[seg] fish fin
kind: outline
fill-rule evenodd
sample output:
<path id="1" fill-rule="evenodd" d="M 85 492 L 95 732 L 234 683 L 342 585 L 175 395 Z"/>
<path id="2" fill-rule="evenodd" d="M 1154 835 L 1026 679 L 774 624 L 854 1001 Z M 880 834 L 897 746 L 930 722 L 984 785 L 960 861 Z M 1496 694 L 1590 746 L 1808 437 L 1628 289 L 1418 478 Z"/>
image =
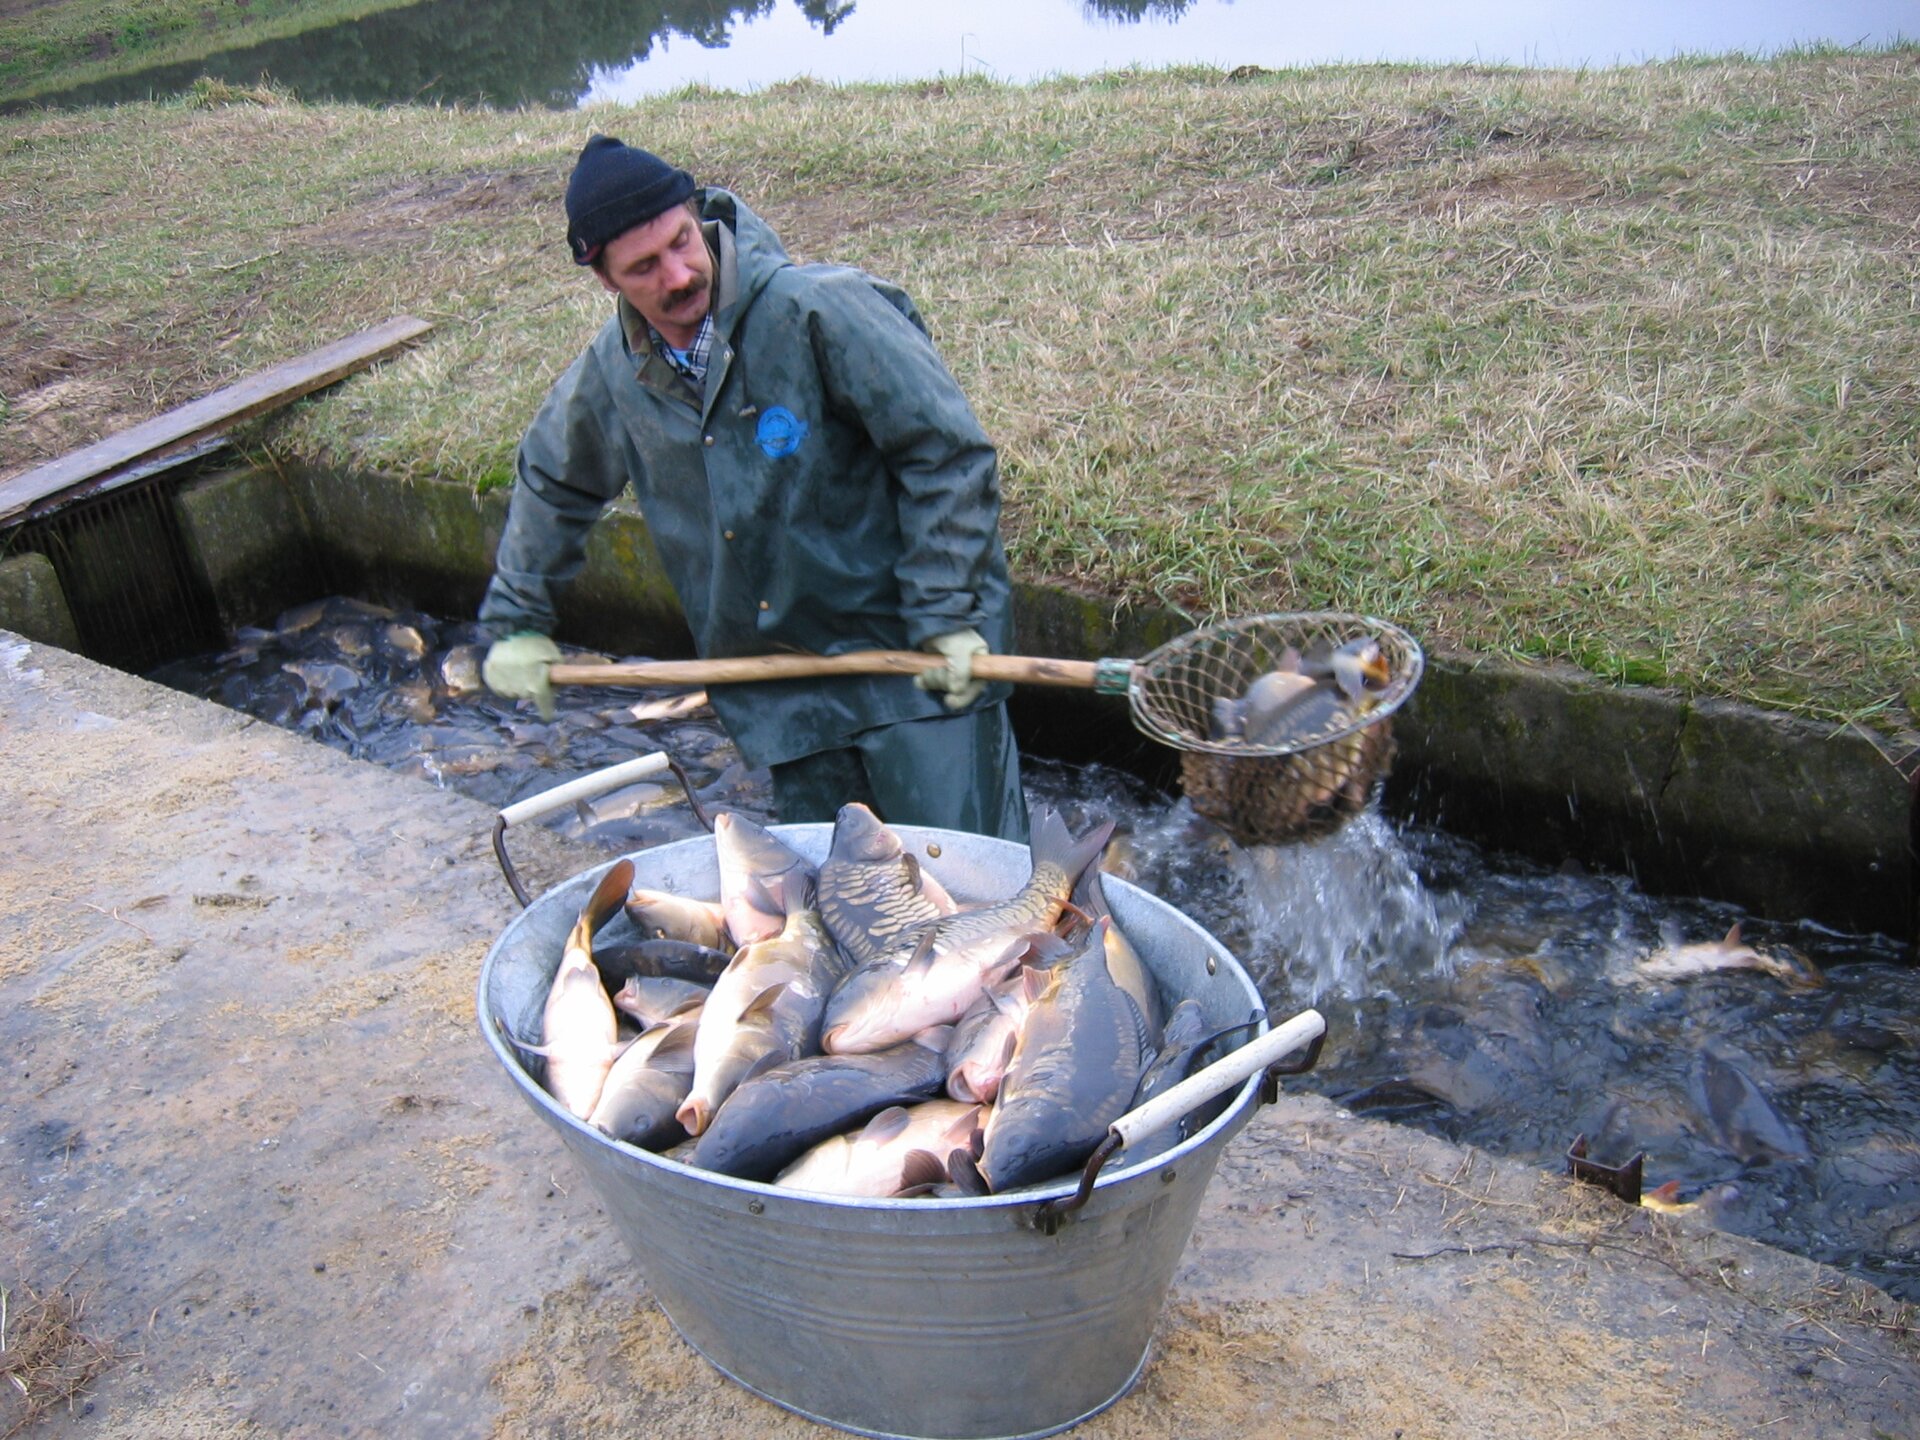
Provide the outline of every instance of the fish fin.
<path id="1" fill-rule="evenodd" d="M 936 959 L 934 951 L 935 939 L 934 926 L 928 925 L 922 928 L 914 949 L 902 966 L 902 978 L 909 976 L 919 976 L 932 968 Z"/>
<path id="2" fill-rule="evenodd" d="M 938 1054 L 944 1054 L 949 1044 L 954 1026 L 949 1023 L 925 1027 L 910 1038 L 913 1042 Z"/>
<path id="3" fill-rule="evenodd" d="M 1045 862 L 1057 865 L 1068 878 L 1069 887 L 1074 884 L 1103 851 L 1116 826 L 1112 819 L 1103 821 L 1078 840 L 1074 839 L 1060 815 L 1046 806 L 1035 810 L 1035 821 L 1030 849 L 1035 869 Z"/>
<path id="4" fill-rule="evenodd" d="M 742 1008 L 737 1017 L 738 1022 L 745 1022 L 751 1019 L 763 1019 L 772 1017 L 773 1008 L 788 987 L 788 982 L 783 981 L 766 987 L 753 996 Z"/>
<path id="5" fill-rule="evenodd" d="M 948 1179 L 947 1169 L 934 1154 L 923 1149 L 908 1151 L 902 1162 L 901 1184 L 904 1189 L 924 1192 Z"/>
<path id="6" fill-rule="evenodd" d="M 992 1006 L 1008 1019 L 1018 1023 L 1031 1003 L 1045 988 L 1047 973 L 1032 966 L 1024 965 L 1003 978 L 989 984 L 983 992 Z"/>
<path id="7" fill-rule="evenodd" d="M 707 996 L 691 996 L 664 1016 L 662 1023 L 671 1023 L 690 1019 L 703 1012 Z"/>
<path id="8" fill-rule="evenodd" d="M 634 869 L 631 860 L 621 859 L 610 866 L 596 887 L 581 915 L 582 923 L 586 924 L 590 934 L 596 934 L 613 915 L 622 909 L 632 885 Z"/>
<path id="9" fill-rule="evenodd" d="M 893 1106 L 879 1112 L 862 1129 L 857 1138 L 877 1143 L 883 1143 L 904 1131 L 910 1122 L 910 1115 L 905 1107 Z"/>
<path id="10" fill-rule="evenodd" d="M 1730 927 L 1721 943 L 1725 946 L 1730 947 L 1740 946 L 1743 942 L 1741 934 L 1742 924 L 1737 919 Z"/>
<path id="11" fill-rule="evenodd" d="M 654 1067 L 674 1073 L 692 1073 L 698 1026 L 690 1023 L 680 1023 L 672 1026 L 656 1045 L 650 1058 Z"/>
<path id="12" fill-rule="evenodd" d="M 1111 913 L 1103 888 L 1104 871 L 1098 864 L 1088 866 L 1080 878 L 1071 897 L 1072 903 L 1091 921 Z"/>
<path id="13" fill-rule="evenodd" d="M 1017 1051 L 1019 1039 L 1019 1031 L 1015 1030 L 1007 1035 L 1003 1043 L 1002 1052 L 1002 1076 L 1010 1065 Z"/>
<path id="14" fill-rule="evenodd" d="M 976 1157 L 970 1150 L 957 1148 L 950 1152 L 944 1172 L 961 1195 L 971 1197 L 990 1195 L 991 1190 L 977 1163 Z"/>
<path id="15" fill-rule="evenodd" d="M 1093 925 L 1096 920 L 1096 916 L 1075 903 L 1070 898 L 1061 904 L 1061 928 L 1063 932 Z M 1098 867 L 1090 864 L 1082 874 L 1098 874 Z"/>
<path id="16" fill-rule="evenodd" d="M 788 1062 L 790 1058 L 783 1050 L 773 1049 L 756 1058 L 742 1075 L 736 1085 L 736 1089 L 775 1067 Z"/>

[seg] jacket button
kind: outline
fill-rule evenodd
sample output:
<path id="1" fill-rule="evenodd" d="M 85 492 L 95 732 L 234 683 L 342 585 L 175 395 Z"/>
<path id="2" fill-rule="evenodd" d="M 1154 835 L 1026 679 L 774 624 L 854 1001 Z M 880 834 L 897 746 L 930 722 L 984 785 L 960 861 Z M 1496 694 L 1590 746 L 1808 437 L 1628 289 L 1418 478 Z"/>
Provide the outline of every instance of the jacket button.
<path id="1" fill-rule="evenodd" d="M 759 609 L 762 611 L 766 611 L 770 609 L 770 605 L 768 601 L 763 600 L 759 602 Z"/>
<path id="2" fill-rule="evenodd" d="M 732 541 L 735 537 L 734 531 L 729 530 L 723 531 L 723 538 L 728 541 Z"/>
<path id="3" fill-rule="evenodd" d="M 703 442 L 705 446 L 712 447 L 715 442 L 713 436 L 709 434 L 703 437 Z"/>

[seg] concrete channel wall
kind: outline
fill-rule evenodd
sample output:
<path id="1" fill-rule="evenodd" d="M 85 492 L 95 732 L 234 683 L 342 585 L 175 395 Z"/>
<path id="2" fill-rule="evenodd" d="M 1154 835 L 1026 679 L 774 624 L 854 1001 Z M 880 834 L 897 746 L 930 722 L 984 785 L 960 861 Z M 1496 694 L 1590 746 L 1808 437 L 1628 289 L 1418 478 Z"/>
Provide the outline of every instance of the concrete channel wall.
<path id="1" fill-rule="evenodd" d="M 1726 899 L 1769 919 L 1801 920 L 1913 940 L 1917 931 L 1915 774 L 1920 755 L 1889 756 L 1884 739 L 1744 707 L 1598 683 L 1580 673 L 1431 654 L 1420 690 L 1393 720 L 1398 757 L 1384 793 L 1389 811 L 1552 864 L 1567 860 L 1631 873 L 1648 892 Z M 471 614 L 484 588 L 507 508 L 504 493 L 476 497 L 465 486 L 312 470 L 226 469 L 185 480 L 174 491 L 175 514 L 193 563 L 227 626 L 268 623 L 284 608 L 327 593 L 345 593 L 443 615 Z M 638 510 L 621 503 L 592 534 L 586 569 L 569 594 L 560 639 L 611 652 L 670 657 L 690 653 L 690 641 Z M 1124 702 L 1077 691 L 1030 688 L 1017 695 L 1012 712 L 1024 747 L 1034 754 L 1120 765 L 1170 789 L 1178 786 L 1176 756 L 1132 730 Z M 1066 658 L 1139 657 L 1199 622 L 1173 609 L 1126 608 L 1056 589 L 1021 585 L 1016 600 L 1020 652 Z M 45 557 L 28 553 L 0 558 L 0 627 L 71 649 L 79 634 L 58 578 Z M 1418 616 L 1392 617 L 1419 636 Z"/>

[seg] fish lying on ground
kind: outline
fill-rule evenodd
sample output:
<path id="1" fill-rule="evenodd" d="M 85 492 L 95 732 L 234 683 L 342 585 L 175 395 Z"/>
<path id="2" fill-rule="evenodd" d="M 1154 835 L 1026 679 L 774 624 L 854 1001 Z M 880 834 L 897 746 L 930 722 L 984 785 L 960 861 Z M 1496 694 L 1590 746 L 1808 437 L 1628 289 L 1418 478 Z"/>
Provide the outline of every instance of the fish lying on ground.
<path id="1" fill-rule="evenodd" d="M 1742 941 L 1740 922 L 1735 922 L 1721 940 L 1686 944 L 1668 943 L 1640 958 L 1633 966 L 1631 977 L 1644 980 L 1675 980 L 1727 970 L 1748 969 L 1761 970 L 1797 990 L 1823 987 L 1825 979 L 1812 963 L 1789 949 L 1782 952 L 1762 951 Z"/>
<path id="2" fill-rule="evenodd" d="M 824 1045 L 829 1052 L 848 1053 L 883 1048 L 929 1026 L 956 1022 L 991 982 L 1013 971 L 1038 937 L 1048 937 L 1078 877 L 1095 860 L 1115 826 L 1103 821 L 1077 842 L 1058 813 L 1043 805 L 1032 812 L 1031 875 L 1014 897 L 941 918 L 907 936 L 892 955 L 866 963 L 848 975 L 833 994 L 825 1018 Z"/>
<path id="3" fill-rule="evenodd" d="M 830 993 L 846 971 L 846 963 L 827 934 L 804 886 L 793 897 L 794 905 L 778 935 L 743 945 L 712 989 L 696 1039 L 696 1062 L 693 1086 L 678 1115 L 689 1135 L 702 1135 L 716 1111 L 738 1085 L 762 1069 L 819 1052 L 821 1019 Z"/>
<path id="4" fill-rule="evenodd" d="M 1377 639 L 1365 636 L 1304 656 L 1289 646 L 1273 669 L 1257 677 L 1239 698 L 1223 697 L 1213 702 L 1214 739 L 1237 741 L 1251 747 L 1279 746 L 1310 739 L 1372 708 L 1374 697 L 1388 686 L 1392 674 Z"/>
<path id="5" fill-rule="evenodd" d="M 1112 920 L 1103 917 L 1089 928 L 1076 952 L 1053 967 L 1046 991 L 1034 1001 L 1020 1029 L 1018 1044 L 985 1125 L 979 1172 L 993 1193 L 1047 1181 L 1085 1162 L 1106 1135 L 1109 1125 L 1127 1111 L 1153 1053 L 1140 1009 L 1110 973 L 1105 939 Z"/>
<path id="6" fill-rule="evenodd" d="M 649 1030 L 625 1049 L 611 1067 L 587 1122 L 612 1138 L 644 1148 L 656 1149 L 679 1142 L 686 1134 L 676 1115 L 691 1086 L 699 1011 L 696 1005 L 672 1022 Z"/>
<path id="7" fill-rule="evenodd" d="M 815 1055 L 776 1065 L 741 1083 L 718 1110 L 690 1157 L 689 1164 L 738 1178 L 767 1181 L 813 1146 L 866 1121 L 883 1110 L 907 1106 L 933 1097 L 944 1082 L 948 1027 L 936 1027 L 885 1050 L 859 1055 Z"/>
<path id="8" fill-rule="evenodd" d="M 985 1107 L 935 1098 L 910 1107 L 881 1111 L 857 1133 L 839 1135 L 818 1143 L 776 1176 L 774 1183 L 784 1188 L 850 1197 L 889 1198 L 939 1185 L 949 1180 L 945 1157 L 956 1151 L 973 1153 L 978 1147 Z"/>
<path id="9" fill-rule="evenodd" d="M 542 1045 L 547 1061 L 548 1090 L 576 1118 L 584 1119 L 592 1112 L 608 1072 L 617 1055 L 618 1020 L 592 956 L 592 937 L 621 906 L 632 880 L 632 863 L 624 859 L 611 865 L 594 890 L 565 944 L 561 961 L 550 986 L 543 1013 Z"/>
<path id="10" fill-rule="evenodd" d="M 720 904 L 729 934 L 736 945 L 747 945 L 779 935 L 793 906 L 812 901 L 799 899 L 803 889 L 810 898 L 816 881 L 816 868 L 764 827 L 736 812 L 723 812 L 716 817 L 713 829 L 720 880 Z"/>
<path id="11" fill-rule="evenodd" d="M 894 952 L 907 934 L 957 910 L 943 889 L 937 889 L 938 901 L 929 894 L 920 864 L 868 806 L 856 802 L 843 806 L 837 815 L 829 854 L 819 869 L 818 906 L 827 929 L 841 949 L 856 963 L 865 964 Z"/>
<path id="12" fill-rule="evenodd" d="M 697 690 L 677 695 L 635 703 L 628 711 L 630 719 L 641 723 L 680 718 L 693 714 L 707 707 L 710 700 L 705 690 Z"/>

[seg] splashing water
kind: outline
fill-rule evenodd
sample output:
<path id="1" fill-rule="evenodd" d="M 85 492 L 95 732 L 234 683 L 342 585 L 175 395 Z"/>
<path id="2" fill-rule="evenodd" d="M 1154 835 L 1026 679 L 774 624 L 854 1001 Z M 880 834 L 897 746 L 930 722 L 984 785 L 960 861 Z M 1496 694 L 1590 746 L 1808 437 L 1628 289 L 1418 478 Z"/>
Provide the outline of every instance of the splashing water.
<path id="1" fill-rule="evenodd" d="M 1241 889 L 1249 931 L 1248 968 L 1265 993 L 1283 992 L 1306 1004 L 1392 993 L 1395 977 L 1413 974 L 1450 974 L 1449 949 L 1460 928 L 1457 906 L 1449 919 L 1424 888 L 1395 832 L 1377 812 L 1368 810 L 1325 838 L 1282 846 L 1233 847 L 1229 857 Z"/>

